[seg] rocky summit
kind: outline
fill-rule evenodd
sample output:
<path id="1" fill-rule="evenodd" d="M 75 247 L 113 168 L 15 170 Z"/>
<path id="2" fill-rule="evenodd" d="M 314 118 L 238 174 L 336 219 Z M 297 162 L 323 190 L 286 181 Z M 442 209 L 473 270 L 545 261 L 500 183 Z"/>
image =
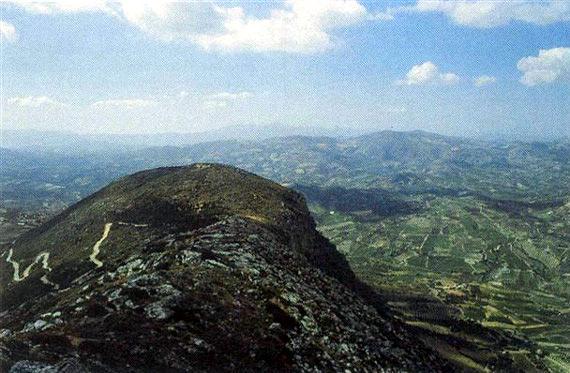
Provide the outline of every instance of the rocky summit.
<path id="1" fill-rule="evenodd" d="M 380 296 L 356 279 L 342 255 L 316 231 L 314 222 L 301 195 L 280 185 L 233 167 L 198 163 L 188 167 L 161 168 L 138 173 L 119 180 L 68 209 L 45 224 L 28 232 L 1 250 L 0 266 L 0 370 L 10 372 L 64 372 L 267 371 L 447 371 L 457 366 L 415 337 L 410 328 L 385 311 Z M 496 368 L 506 363 L 493 358 Z M 486 357 L 495 353 L 487 349 Z"/>

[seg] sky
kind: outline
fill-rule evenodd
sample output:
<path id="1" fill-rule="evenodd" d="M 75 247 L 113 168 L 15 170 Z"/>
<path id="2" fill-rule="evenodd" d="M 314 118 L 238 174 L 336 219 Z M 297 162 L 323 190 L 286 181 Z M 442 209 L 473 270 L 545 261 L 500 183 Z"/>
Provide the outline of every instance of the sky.
<path id="1" fill-rule="evenodd" d="M 381 1 L 341 0 L 225 1 L 64 0 L 49 2 L 0 0 L 0 26 L 2 81 L 0 102 L 2 130 L 41 130 L 89 133 L 144 133 L 205 131 L 231 126 L 247 128 L 277 124 L 293 126 L 377 130 L 422 130 L 462 136 L 506 136 L 529 139 L 570 136 L 570 1 Z"/>

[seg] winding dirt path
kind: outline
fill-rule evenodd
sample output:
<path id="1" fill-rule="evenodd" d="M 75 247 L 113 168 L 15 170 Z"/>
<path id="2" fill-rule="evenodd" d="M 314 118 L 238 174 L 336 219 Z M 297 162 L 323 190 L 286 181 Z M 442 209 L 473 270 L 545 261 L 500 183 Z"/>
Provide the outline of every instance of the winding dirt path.
<path id="1" fill-rule="evenodd" d="M 13 249 L 10 249 L 7 256 L 6 261 L 11 264 L 14 270 L 13 275 L 13 281 L 20 282 L 27 278 L 30 274 L 35 265 L 42 263 L 42 268 L 48 271 L 51 271 L 48 262 L 50 254 L 49 252 L 43 252 L 37 255 L 35 259 L 29 266 L 25 268 L 22 274 L 20 276 L 20 264 L 16 261 L 12 260 L 13 253 Z"/>
<path id="2" fill-rule="evenodd" d="M 13 281 L 20 282 L 24 280 L 28 277 L 35 266 L 41 263 L 43 269 L 49 272 L 53 269 L 49 265 L 50 252 L 42 252 L 36 256 L 33 262 L 25 268 L 21 274 L 20 272 L 20 264 L 16 261 L 12 259 L 13 255 L 13 248 L 9 249 L 6 261 L 12 265 L 13 269 Z M 99 268 L 103 266 L 103 262 L 97 258 L 100 252 L 100 247 L 107 238 L 114 223 L 106 223 L 101 237 L 93 246 L 89 259 Z M 44 274 L 40 279 L 44 284 L 52 286 L 58 290 L 59 286 L 48 279 L 47 275 Z M 117 223 L 121 225 L 132 226 L 138 228 L 148 227 L 148 224 L 137 224 L 121 222 Z M 6 252 L 5 252 L 0 256 L 4 256 Z"/>
<path id="3" fill-rule="evenodd" d="M 131 226 L 137 228 L 142 228 L 150 226 L 147 224 L 141 224 L 131 223 L 119 221 L 117 224 L 125 226 Z"/>
<path id="4" fill-rule="evenodd" d="M 113 223 L 108 223 L 106 224 L 105 224 L 102 236 L 95 244 L 93 247 L 92 252 L 89 258 L 96 265 L 98 269 L 99 268 L 103 266 L 103 262 L 101 260 L 97 259 L 97 257 L 100 252 L 100 247 L 102 243 L 106 240 L 110 232 Z"/>
<path id="5" fill-rule="evenodd" d="M 20 282 L 26 279 L 30 274 L 36 265 L 41 264 L 43 269 L 51 273 L 52 268 L 49 265 L 50 252 L 42 252 L 36 256 L 33 262 L 24 269 L 22 273 L 20 273 L 20 265 L 17 261 L 13 260 L 13 248 L 9 249 L 6 261 L 12 265 L 13 269 L 13 281 Z M 103 262 L 97 258 L 97 257 L 100 252 L 100 246 L 107 238 L 110 232 L 113 223 L 106 223 L 103 232 L 102 237 L 94 244 L 91 255 L 89 257 L 92 262 L 99 268 L 103 266 Z M 40 279 L 42 283 L 53 286 L 57 290 L 60 286 L 49 280 L 45 273 Z M 142 224 L 133 226 L 137 227 L 147 226 Z M 3 256 L 6 253 L 2 253 Z"/>

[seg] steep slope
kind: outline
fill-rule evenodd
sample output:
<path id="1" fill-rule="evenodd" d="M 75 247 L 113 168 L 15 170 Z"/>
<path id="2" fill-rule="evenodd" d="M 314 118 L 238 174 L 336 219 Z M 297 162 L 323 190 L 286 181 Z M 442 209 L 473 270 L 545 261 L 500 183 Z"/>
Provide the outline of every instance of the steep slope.
<path id="1" fill-rule="evenodd" d="M 114 183 L 72 207 L 42 226 L 31 231 L 3 250 L 0 265 L 0 362 L 2 371 L 39 371 L 44 368 L 77 371 L 123 371 L 300 370 L 377 370 L 381 367 L 416 371 L 449 369 L 447 364 L 410 336 L 402 326 L 365 302 L 355 291 L 373 302 L 374 294 L 357 282 L 342 256 L 318 233 L 301 196 L 279 185 L 231 167 L 201 164 L 189 167 L 165 168 L 137 173 Z"/>

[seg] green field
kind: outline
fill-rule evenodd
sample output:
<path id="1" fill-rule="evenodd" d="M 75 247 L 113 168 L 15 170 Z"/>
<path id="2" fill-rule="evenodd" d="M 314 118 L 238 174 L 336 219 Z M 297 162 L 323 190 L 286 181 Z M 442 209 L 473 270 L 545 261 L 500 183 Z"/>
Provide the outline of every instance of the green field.
<path id="1" fill-rule="evenodd" d="M 458 317 L 464 320 L 474 320 L 485 326 L 525 336 L 537 344 L 548 357 L 544 360 L 553 371 L 567 371 L 570 365 L 570 278 L 567 274 L 570 236 L 570 204 L 541 210 L 529 209 L 521 216 L 492 208 L 489 203 L 470 197 L 459 198 L 440 197 L 424 200 L 424 207 L 420 212 L 390 217 L 362 217 L 362 212 L 339 212 L 318 204 L 310 205 L 318 222 L 319 230 L 333 242 L 347 257 L 354 270 L 361 278 L 397 299 L 399 293 L 414 293 L 433 298 L 457 312 Z M 411 322 L 429 321 L 430 328 L 435 324 L 431 315 L 416 312 L 416 303 L 391 301 L 392 309 Z"/>

